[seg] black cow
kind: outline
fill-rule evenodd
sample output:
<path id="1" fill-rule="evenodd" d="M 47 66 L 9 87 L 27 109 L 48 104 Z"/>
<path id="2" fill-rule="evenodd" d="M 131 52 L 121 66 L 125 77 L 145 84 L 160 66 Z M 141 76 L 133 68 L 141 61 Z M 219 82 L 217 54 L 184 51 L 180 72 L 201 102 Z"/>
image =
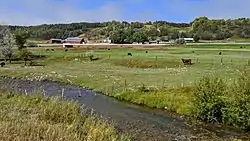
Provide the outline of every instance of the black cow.
<path id="1" fill-rule="evenodd" d="M 219 52 L 219 55 L 222 55 L 222 52 Z"/>
<path id="2" fill-rule="evenodd" d="M 67 50 L 69 49 L 65 49 L 65 52 L 69 51 Z"/>
<path id="3" fill-rule="evenodd" d="M 2 61 L 0 64 L 1 67 L 4 67 L 5 65 L 4 61 L 3 63 Z"/>
<path id="4" fill-rule="evenodd" d="M 148 51 L 145 52 L 148 53 Z"/>
<path id="5" fill-rule="evenodd" d="M 109 48 L 108 50 L 110 50 Z"/>
<path id="6" fill-rule="evenodd" d="M 51 51 L 54 51 L 54 49 L 51 49 Z"/>
<path id="7" fill-rule="evenodd" d="M 128 53 L 128 56 L 132 56 L 132 53 Z"/>
<path id="8" fill-rule="evenodd" d="M 49 51 L 49 49 L 46 49 L 46 51 Z"/>
<path id="9" fill-rule="evenodd" d="M 186 65 L 192 65 L 191 60 L 192 59 L 182 59 L 183 64 Z"/>

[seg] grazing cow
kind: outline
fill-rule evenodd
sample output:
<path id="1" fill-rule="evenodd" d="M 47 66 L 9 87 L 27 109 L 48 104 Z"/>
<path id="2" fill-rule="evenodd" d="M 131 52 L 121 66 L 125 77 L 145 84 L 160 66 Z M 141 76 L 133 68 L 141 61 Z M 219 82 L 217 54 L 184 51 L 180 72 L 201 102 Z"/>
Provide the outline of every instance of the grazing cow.
<path id="1" fill-rule="evenodd" d="M 51 51 L 54 51 L 54 49 L 51 49 Z"/>
<path id="2" fill-rule="evenodd" d="M 148 51 L 145 52 L 148 53 Z"/>
<path id="3" fill-rule="evenodd" d="M 182 57 L 182 61 L 184 65 L 192 65 L 191 60 L 192 59 L 183 59 Z"/>
<path id="4" fill-rule="evenodd" d="M 219 55 L 222 55 L 222 52 L 219 52 Z"/>
<path id="5" fill-rule="evenodd" d="M 46 49 L 46 51 L 49 51 L 49 49 Z"/>
<path id="6" fill-rule="evenodd" d="M 132 56 L 132 53 L 128 53 L 128 56 Z"/>
<path id="7" fill-rule="evenodd" d="M 69 49 L 65 49 L 65 52 L 69 51 L 67 50 Z"/>
<path id="8" fill-rule="evenodd" d="M 244 48 L 242 46 L 239 48 Z"/>
<path id="9" fill-rule="evenodd" d="M 110 50 L 109 48 L 108 50 Z"/>
<path id="10" fill-rule="evenodd" d="M 2 62 L 0 63 L 1 67 L 4 67 L 6 65 L 4 64 L 6 63 Z"/>

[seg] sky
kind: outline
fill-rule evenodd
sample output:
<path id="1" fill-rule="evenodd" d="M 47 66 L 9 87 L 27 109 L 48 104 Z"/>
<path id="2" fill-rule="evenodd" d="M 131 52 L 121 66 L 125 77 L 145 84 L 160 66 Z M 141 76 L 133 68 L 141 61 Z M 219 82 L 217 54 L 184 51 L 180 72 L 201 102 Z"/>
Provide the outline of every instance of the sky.
<path id="1" fill-rule="evenodd" d="M 184 22 L 189 23 L 198 17 L 205 16 L 211 19 L 233 19 L 243 17 L 250 18 L 250 0 L 0 0 L 0 24 L 23 25 L 33 25 L 57 23 L 87 22 L 99 22 L 115 20 L 124 21 L 142 21 L 140 22 L 162 20 L 172 22 Z"/>

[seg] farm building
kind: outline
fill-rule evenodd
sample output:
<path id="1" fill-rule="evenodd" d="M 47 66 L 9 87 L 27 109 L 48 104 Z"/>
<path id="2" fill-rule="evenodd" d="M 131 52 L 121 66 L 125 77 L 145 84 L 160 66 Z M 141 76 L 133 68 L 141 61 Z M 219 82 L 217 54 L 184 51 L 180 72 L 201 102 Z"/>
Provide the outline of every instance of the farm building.
<path id="1" fill-rule="evenodd" d="M 186 41 L 184 42 L 194 42 L 194 39 L 192 38 L 182 38 Z"/>
<path id="2" fill-rule="evenodd" d="M 68 38 L 64 40 L 64 43 L 76 44 L 80 44 L 84 43 L 84 39 L 76 37 L 68 37 Z"/>
<path id="3" fill-rule="evenodd" d="M 63 43 L 63 48 L 73 48 L 74 47 L 73 44 L 67 43 Z"/>
<path id="4" fill-rule="evenodd" d="M 52 38 L 47 42 L 50 43 L 62 43 L 62 39 L 56 39 Z"/>

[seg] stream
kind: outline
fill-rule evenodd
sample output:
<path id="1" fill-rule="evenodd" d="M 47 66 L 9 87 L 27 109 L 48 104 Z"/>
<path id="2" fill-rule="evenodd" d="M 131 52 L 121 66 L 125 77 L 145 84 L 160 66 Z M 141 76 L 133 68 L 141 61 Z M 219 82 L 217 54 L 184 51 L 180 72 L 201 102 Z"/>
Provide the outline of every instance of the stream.
<path id="1" fill-rule="evenodd" d="M 233 137 L 240 138 L 246 137 L 247 136 L 243 133 L 232 130 L 219 128 L 220 127 L 210 126 L 193 125 L 178 116 L 172 116 L 168 113 L 162 110 L 151 109 L 128 103 L 116 100 L 116 99 L 97 93 L 90 91 L 74 85 L 64 84 L 56 82 L 48 81 L 33 81 L 29 80 L 15 79 L 0 77 L 0 92 L 8 92 L 32 94 L 42 90 L 45 96 L 51 97 L 49 96 L 61 95 L 63 90 L 63 95 L 65 98 L 75 100 L 81 104 L 84 104 L 88 109 L 92 109 L 94 113 L 108 119 L 110 121 L 112 121 L 117 128 L 123 132 L 129 133 L 133 138 L 134 140 L 149 141 L 181 141 L 200 140 L 204 141 L 209 140 L 213 141 L 218 140 L 228 140 Z"/>

